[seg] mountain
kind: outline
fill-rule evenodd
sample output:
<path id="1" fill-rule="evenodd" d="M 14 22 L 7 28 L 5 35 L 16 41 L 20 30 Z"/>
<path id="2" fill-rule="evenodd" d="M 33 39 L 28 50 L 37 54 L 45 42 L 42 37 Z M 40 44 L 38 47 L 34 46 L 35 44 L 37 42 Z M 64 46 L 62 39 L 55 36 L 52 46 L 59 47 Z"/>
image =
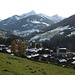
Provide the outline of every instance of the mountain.
<path id="1" fill-rule="evenodd" d="M 17 15 L 15 15 L 13 16 L 8 18 L 1 21 L 0 24 L 1 27 L 4 27 L 9 24 L 12 24 L 21 18 Z"/>
<path id="2" fill-rule="evenodd" d="M 31 15 L 35 15 L 36 13 L 33 11 L 30 12 L 19 16 L 17 15 L 15 15 L 3 20 L 0 20 L 1 21 L 0 23 L 1 27 L 3 24 L 3 26 L 15 23 L 16 21 L 27 17 Z"/>
<path id="3" fill-rule="evenodd" d="M 53 15 L 50 20 L 55 21 L 53 22 L 57 23 L 63 20 L 64 18 L 60 16 L 59 17 L 56 13 L 56 15 Z"/>
<path id="4" fill-rule="evenodd" d="M 0 22 L 0 27 L 5 29 L 8 30 L 12 31 L 17 35 L 19 35 L 23 37 L 28 35 L 34 32 L 43 32 L 41 30 L 53 24 L 54 24 L 54 22 L 46 17 L 43 16 L 43 17 L 40 16 L 33 11 L 30 12 L 22 15 L 21 16 L 15 15 L 4 20 Z"/>
<path id="5" fill-rule="evenodd" d="M 13 32 L 9 31 L 7 31 L 4 29 L 0 28 L 0 38 L 6 38 L 11 37 L 11 35 L 15 36 Z"/>
<path id="6" fill-rule="evenodd" d="M 56 35 L 64 35 L 65 33 L 65 36 L 70 36 L 74 34 L 75 30 L 75 15 L 72 15 L 72 16 L 63 20 L 62 21 L 47 27 L 48 28 L 46 28 L 42 30 L 44 32 L 40 34 L 39 34 L 34 37 L 32 37 L 36 39 L 36 36 L 39 40 L 40 38 L 43 39 L 47 39 L 51 40 L 49 39 Z"/>
<path id="7" fill-rule="evenodd" d="M 56 47 L 57 45 L 61 47 L 66 47 L 71 50 L 74 51 L 75 51 L 75 45 L 74 47 L 75 43 L 75 15 L 74 15 L 70 16 L 70 17 L 63 20 L 57 23 L 47 27 L 48 28 L 46 28 L 42 30 L 44 32 L 40 33 L 39 33 L 31 38 L 29 38 L 30 40 L 29 41 L 35 40 L 38 41 L 36 40 L 40 41 L 44 41 L 49 40 L 50 41 L 52 45 Z M 28 37 L 29 37 L 29 36 L 28 35 Z"/>
<path id="8" fill-rule="evenodd" d="M 1 40 L 2 42 L 1 38 L 2 39 L 14 38 L 12 39 L 16 38 L 20 38 L 20 37 L 15 35 L 12 31 L 8 31 L 4 29 L 0 28 L 0 44 L 1 42 L 2 44 Z"/>
<path id="9" fill-rule="evenodd" d="M 45 17 L 51 20 L 55 23 L 62 21 L 64 18 L 60 16 L 56 15 L 58 14 L 52 16 L 48 16 L 44 14 L 40 14 L 42 13 L 38 14 L 43 17 Z"/>
<path id="10" fill-rule="evenodd" d="M 32 15 L 36 15 L 36 12 L 32 10 L 33 11 L 31 11 L 28 13 L 23 14 L 19 17 L 22 19 Z"/>
<path id="11" fill-rule="evenodd" d="M 49 26 L 62 20 L 63 18 L 57 15 L 50 17 L 46 15 L 42 14 L 36 14 L 36 12 L 32 10 L 31 12 L 20 15 L 21 16 L 15 15 L 10 17 L 6 19 L 1 21 L 0 23 L 0 27 L 4 29 L 12 31 L 17 35 L 24 37 L 29 35 L 34 32 L 34 33 L 37 32 L 42 32 L 42 28 L 43 29 Z"/>
<path id="12" fill-rule="evenodd" d="M 5 30 L 1 28 L 0 29 L 0 44 L 9 45 L 11 45 L 12 41 L 16 39 L 23 39 L 20 37 L 15 35 L 13 32 Z"/>

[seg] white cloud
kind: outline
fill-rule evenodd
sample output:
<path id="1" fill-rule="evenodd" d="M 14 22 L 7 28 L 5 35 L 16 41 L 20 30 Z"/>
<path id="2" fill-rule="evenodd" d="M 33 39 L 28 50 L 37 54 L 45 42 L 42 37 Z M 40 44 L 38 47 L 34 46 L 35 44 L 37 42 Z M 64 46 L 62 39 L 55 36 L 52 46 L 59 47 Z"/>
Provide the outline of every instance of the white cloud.
<path id="1" fill-rule="evenodd" d="M 26 13 L 32 10 L 34 10 L 38 13 L 43 13 L 50 16 L 56 14 L 60 15 L 61 16 L 66 17 L 74 14 L 75 12 L 75 0 L 0 0 L 0 19 L 3 19 L 13 15 L 17 15 L 16 14 L 20 15 L 24 13 Z"/>

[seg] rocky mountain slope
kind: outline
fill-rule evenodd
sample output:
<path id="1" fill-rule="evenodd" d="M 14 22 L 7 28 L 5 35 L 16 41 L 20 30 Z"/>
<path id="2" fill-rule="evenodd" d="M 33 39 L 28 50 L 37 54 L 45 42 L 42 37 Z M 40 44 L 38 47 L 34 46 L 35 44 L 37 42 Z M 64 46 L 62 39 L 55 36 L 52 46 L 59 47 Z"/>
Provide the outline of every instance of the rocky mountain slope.
<path id="1" fill-rule="evenodd" d="M 14 33 L 12 33 L 12 32 L 4 30 L 5 29 L 0 28 L 0 37 L 4 37 L 3 38 L 7 37 L 8 34 L 8 36 Z"/>
<path id="2" fill-rule="evenodd" d="M 1 28 L 0 29 L 0 44 L 9 45 L 11 45 L 12 41 L 16 39 L 23 39 L 21 37 L 14 34 L 13 32 L 5 30 Z"/>
<path id="3" fill-rule="evenodd" d="M 22 36 L 20 37 L 24 37 L 28 35 L 29 35 L 34 32 L 42 32 L 42 28 L 43 29 L 53 24 L 62 20 L 59 16 L 55 15 L 57 16 L 50 17 L 42 14 L 40 15 L 41 14 L 37 14 L 33 11 L 30 12 L 19 16 L 17 15 L 15 15 L 6 19 L 1 21 L 0 23 L 0 27 L 6 29 L 7 30 L 11 30 L 12 31 L 17 35 Z"/>
<path id="4" fill-rule="evenodd" d="M 70 51 L 74 51 L 75 53 L 75 15 L 74 15 L 70 16 L 70 17 L 63 20 L 62 21 L 52 25 L 42 30 L 44 31 L 41 33 L 36 33 L 36 34 L 32 36 L 32 35 L 27 37 L 26 36 L 27 40 L 32 41 L 34 40 L 37 41 L 49 43 L 47 44 L 53 48 L 61 47 L 65 47 Z"/>
<path id="5" fill-rule="evenodd" d="M 38 14 L 43 17 L 44 16 L 49 19 L 53 21 L 55 23 L 57 23 L 64 19 L 63 17 L 57 15 L 57 14 L 52 16 L 48 16 L 44 14 Z"/>
<path id="6" fill-rule="evenodd" d="M 58 35 L 65 35 L 65 37 L 68 36 L 74 35 L 75 33 L 75 15 L 72 15 L 72 16 L 63 20 L 62 21 L 52 25 L 44 29 L 43 28 L 43 33 L 41 34 L 39 34 L 32 38 L 31 40 L 37 39 L 42 40 L 47 40 L 45 39 L 50 40 L 53 36 Z"/>

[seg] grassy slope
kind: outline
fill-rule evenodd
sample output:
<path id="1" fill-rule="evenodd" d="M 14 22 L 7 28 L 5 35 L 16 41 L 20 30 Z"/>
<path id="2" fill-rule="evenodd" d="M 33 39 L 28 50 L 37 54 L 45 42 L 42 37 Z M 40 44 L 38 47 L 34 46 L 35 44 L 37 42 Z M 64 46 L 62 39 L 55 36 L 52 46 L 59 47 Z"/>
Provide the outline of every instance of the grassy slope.
<path id="1" fill-rule="evenodd" d="M 0 53 L 0 75 L 75 75 L 75 70 L 61 67 L 49 64 L 40 63 L 28 60 L 14 56 L 8 55 L 9 54 Z"/>

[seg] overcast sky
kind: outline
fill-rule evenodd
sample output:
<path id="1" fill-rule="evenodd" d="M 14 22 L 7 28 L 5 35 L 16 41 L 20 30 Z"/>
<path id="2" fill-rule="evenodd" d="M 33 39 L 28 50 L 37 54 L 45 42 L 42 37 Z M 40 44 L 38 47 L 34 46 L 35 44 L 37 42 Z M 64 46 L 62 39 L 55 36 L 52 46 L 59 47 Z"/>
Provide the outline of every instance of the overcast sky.
<path id="1" fill-rule="evenodd" d="M 74 14 L 75 14 L 75 0 L 0 0 L 0 19 L 4 19 L 11 16 L 16 15 L 20 15 L 31 11 L 32 10 L 33 10 L 37 13 L 42 13 L 47 15 L 50 16 L 57 14 L 60 16 L 64 17 L 68 17 Z"/>

